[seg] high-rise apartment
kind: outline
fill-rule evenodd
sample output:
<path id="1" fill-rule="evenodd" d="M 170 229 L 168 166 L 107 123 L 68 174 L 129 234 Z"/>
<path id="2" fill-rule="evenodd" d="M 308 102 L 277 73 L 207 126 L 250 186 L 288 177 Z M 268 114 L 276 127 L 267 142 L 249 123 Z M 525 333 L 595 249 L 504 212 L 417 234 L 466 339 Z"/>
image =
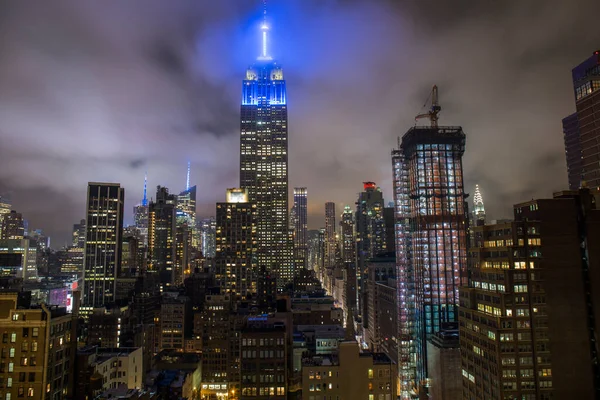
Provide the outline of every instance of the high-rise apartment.
<path id="1" fill-rule="evenodd" d="M 554 193 L 554 198 L 533 200 L 513 206 L 515 221 L 473 228 L 475 246 L 470 249 L 469 284 L 461 289 L 460 324 L 460 338 L 462 365 L 463 398 L 476 399 L 529 399 L 596 398 L 600 388 L 597 338 L 600 318 L 597 291 L 600 278 L 595 272 L 600 264 L 600 248 L 595 244 L 600 236 L 600 213 L 595 189 Z"/>
<path id="2" fill-rule="evenodd" d="M 294 190 L 294 206 L 293 208 L 295 213 L 294 226 L 294 261 L 296 270 L 307 269 L 308 263 L 308 247 L 307 204 L 307 187 L 296 187 Z"/>
<path id="3" fill-rule="evenodd" d="M 115 301 L 116 291 L 116 280 L 120 273 L 123 223 L 124 189 L 118 183 L 99 183 L 89 182 L 88 187 L 86 216 L 86 237 L 84 257 L 84 281 L 83 288 L 82 313 L 89 313 L 93 307 L 99 307 Z"/>
<path id="4" fill-rule="evenodd" d="M 265 19 L 262 25 L 262 51 L 255 64 L 247 70 L 243 83 L 241 113 L 240 159 L 240 187 L 248 191 L 249 201 L 257 206 L 257 255 L 258 265 L 278 273 L 278 284 L 280 288 L 293 279 L 293 245 L 290 240 L 288 218 L 288 128 L 286 84 L 281 66 L 275 62 L 269 54 L 267 44 L 269 27 Z"/>
<path id="5" fill-rule="evenodd" d="M 149 209 L 148 240 L 149 262 L 148 267 L 148 271 L 154 273 L 159 273 L 161 284 L 171 284 L 174 280 L 174 268 L 176 257 L 176 245 L 175 241 L 176 227 L 176 196 L 170 194 L 167 188 L 159 186 L 157 188 L 156 200 L 150 202 Z"/>
<path id="6" fill-rule="evenodd" d="M 569 185 L 573 190 L 583 185 L 593 188 L 600 188 L 600 144 L 598 144 L 600 136 L 600 114 L 597 110 L 600 106 L 600 49 L 572 70 L 572 76 L 576 106 L 577 122 L 572 115 L 563 120 L 563 130 L 565 134 L 565 145 L 569 178 Z"/>
<path id="7" fill-rule="evenodd" d="M 215 280 L 223 292 L 231 295 L 235 298 L 244 299 L 250 294 L 256 294 L 256 284 L 257 272 L 254 258 L 256 249 L 256 218 L 257 214 L 256 205 L 248 202 L 248 196 L 245 189 L 227 189 L 227 201 L 223 203 L 217 203 L 216 210 L 217 215 L 215 269 Z"/>
<path id="8" fill-rule="evenodd" d="M 458 289 L 466 272 L 467 224 L 462 168 L 462 158 L 465 148 L 466 137 L 461 127 L 425 127 L 417 126 L 410 129 L 402 138 L 399 148 L 392 152 L 396 214 L 396 247 L 400 335 L 399 354 L 399 366 L 402 396 L 408 396 L 408 392 L 427 376 L 427 339 L 439 332 L 443 324 L 458 321 Z"/>
<path id="9" fill-rule="evenodd" d="M 325 205 L 325 268 L 334 268 L 336 261 L 336 249 L 337 245 L 336 236 L 335 209 L 335 203 L 331 202 L 327 202 Z"/>

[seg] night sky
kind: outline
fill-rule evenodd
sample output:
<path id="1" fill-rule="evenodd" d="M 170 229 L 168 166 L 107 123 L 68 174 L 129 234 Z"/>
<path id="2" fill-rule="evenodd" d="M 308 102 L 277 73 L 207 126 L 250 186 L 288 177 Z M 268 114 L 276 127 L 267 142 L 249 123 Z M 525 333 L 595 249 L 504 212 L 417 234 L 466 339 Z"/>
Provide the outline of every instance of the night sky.
<path id="1" fill-rule="evenodd" d="M 600 47 L 600 0 L 436 0 L 271 0 L 269 8 L 272 30 L 271 53 L 283 66 L 288 85 L 290 165 L 290 194 L 294 186 L 308 186 L 310 228 L 322 227 L 325 201 L 352 206 L 364 180 L 376 181 L 382 188 L 387 202 L 392 200 L 391 150 L 422 108 L 433 84 L 440 86 L 441 125 L 462 125 L 468 137 L 464 161 L 466 188 L 471 194 L 479 183 L 490 218 L 510 217 L 512 204 L 567 188 L 561 118 L 575 111 L 570 70 Z M 61 246 L 70 236 L 72 225 L 84 216 L 87 181 L 120 182 L 126 189 L 126 223 L 131 223 L 132 206 L 141 200 L 145 170 L 149 177 L 149 197 L 159 183 L 178 193 L 185 188 L 186 162 L 192 161 L 192 184 L 198 184 L 199 216 L 214 215 L 215 202 L 224 200 L 226 188 L 239 186 L 239 106 L 243 74 L 259 53 L 260 0 L 20 1 L 3 1 L 0 9 L 0 193 L 12 197 L 13 208 L 24 213 L 32 228 L 41 228 L 52 237 L 53 246 Z"/>

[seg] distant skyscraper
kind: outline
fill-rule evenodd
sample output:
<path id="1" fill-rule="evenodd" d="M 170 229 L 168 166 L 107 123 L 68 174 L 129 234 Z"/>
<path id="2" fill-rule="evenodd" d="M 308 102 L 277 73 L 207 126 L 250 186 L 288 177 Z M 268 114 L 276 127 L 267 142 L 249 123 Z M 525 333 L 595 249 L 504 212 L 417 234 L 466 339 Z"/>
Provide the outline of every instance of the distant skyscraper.
<path id="1" fill-rule="evenodd" d="M 79 224 L 74 224 L 72 234 L 72 247 L 85 248 L 86 232 L 86 220 L 82 219 Z"/>
<path id="2" fill-rule="evenodd" d="M 386 232 L 384 210 L 385 205 L 382 192 L 377 186 L 375 182 L 363 182 L 363 192 L 359 193 L 356 205 L 356 215 L 355 220 L 357 248 L 356 249 L 356 261 L 359 301 L 358 316 L 362 315 L 363 308 L 362 295 L 364 291 L 363 282 L 367 275 L 367 263 L 371 258 L 375 258 L 378 254 L 386 252 L 386 240 L 385 236 Z"/>
<path id="3" fill-rule="evenodd" d="M 567 165 L 569 188 L 572 190 L 576 190 L 581 186 L 582 174 L 582 153 L 579 123 L 577 113 L 573 113 L 562 120 L 565 149 L 565 153 Z"/>
<path id="4" fill-rule="evenodd" d="M 307 232 L 308 242 L 308 269 L 313 270 L 318 272 L 321 264 L 320 257 L 320 239 L 319 241 L 320 234 L 319 230 L 310 230 Z"/>
<path id="5" fill-rule="evenodd" d="M 136 228 L 139 230 L 144 245 L 147 245 L 148 241 L 148 211 L 147 188 L 147 174 L 144 181 L 144 188 L 142 202 L 134 207 L 134 220 Z"/>
<path id="6" fill-rule="evenodd" d="M 170 194 L 167 188 L 159 186 L 157 188 L 156 201 L 151 201 L 149 205 L 148 244 L 149 258 L 148 271 L 154 273 L 159 273 L 161 284 L 170 284 L 174 282 L 174 267 L 176 256 L 176 246 L 175 242 L 176 224 L 176 196 Z"/>
<path id="7" fill-rule="evenodd" d="M 124 190 L 118 183 L 99 183 L 89 182 L 87 196 L 86 223 L 87 227 L 84 260 L 84 277 L 82 310 L 83 314 L 89 314 L 94 307 L 99 307 L 115 301 L 116 291 L 116 280 L 120 272 L 123 223 Z"/>
<path id="8" fill-rule="evenodd" d="M 248 197 L 245 189 L 227 189 L 227 203 L 217 203 L 216 210 L 216 236 L 215 279 L 221 290 L 228 294 L 234 295 L 238 298 L 244 299 L 250 294 L 256 294 L 256 267 L 254 257 L 256 246 L 256 205 L 248 202 Z"/>
<path id="9" fill-rule="evenodd" d="M 272 59 L 268 52 L 267 43 L 268 25 L 265 20 L 262 25 L 262 52 L 254 66 L 247 70 L 243 85 L 241 113 L 240 162 L 240 187 L 248 190 L 249 202 L 256 204 L 258 215 L 257 223 L 258 265 L 277 272 L 279 287 L 292 280 L 294 275 L 293 266 L 293 244 L 290 239 L 288 217 L 288 129 L 286 84 L 281 67 Z"/>
<path id="10" fill-rule="evenodd" d="M 586 186 L 593 188 L 600 188 L 600 147 L 598 143 L 600 139 L 600 114 L 597 110 L 600 106 L 600 50 L 595 52 L 592 56 L 573 69 L 572 74 L 576 104 L 581 151 L 581 158 L 582 180 Z M 570 176 L 577 173 L 577 146 L 573 145 L 567 149 L 567 158 L 572 160 L 569 166 Z M 570 131 L 576 130 L 575 126 L 569 126 Z M 574 132 L 570 134 L 575 137 Z"/>
<path id="11" fill-rule="evenodd" d="M 205 258 L 215 258 L 216 244 L 215 238 L 216 228 L 216 221 L 214 217 L 210 217 L 204 219 L 200 221 L 199 225 L 200 235 L 200 248 Z"/>
<path id="12" fill-rule="evenodd" d="M 357 288 L 356 257 L 356 239 L 354 229 L 354 214 L 347 204 L 341 216 L 340 226 L 341 244 L 342 258 L 344 265 L 345 272 L 344 293 L 344 311 L 349 315 L 356 316 L 357 298 Z M 353 320 L 348 322 L 353 324 Z"/>
<path id="13" fill-rule="evenodd" d="M 473 201 L 474 206 L 473 213 L 473 221 L 475 226 L 485 225 L 486 216 L 485 211 L 483 199 L 478 185 L 476 185 Z"/>
<path id="14" fill-rule="evenodd" d="M 2 239 L 23 239 L 25 235 L 25 225 L 22 214 L 13 210 L 6 214 L 5 213 L 2 223 Z"/>
<path id="15" fill-rule="evenodd" d="M 335 210 L 335 203 L 331 202 L 327 202 L 325 205 L 325 268 L 331 268 L 335 267 L 336 241 L 336 233 Z"/>
<path id="16" fill-rule="evenodd" d="M 458 322 L 458 291 L 466 270 L 466 234 L 467 220 L 465 210 L 462 164 L 462 157 L 465 147 L 465 135 L 460 127 L 436 127 L 413 127 L 403 136 L 399 149 L 392 152 L 396 214 L 396 247 L 400 335 L 399 342 L 399 370 L 403 398 L 408 398 L 408 392 L 419 382 L 426 377 L 427 365 L 427 339 L 439 332 L 443 323 Z"/>
<path id="17" fill-rule="evenodd" d="M 307 269 L 308 257 L 308 239 L 307 234 L 308 230 L 307 223 L 307 187 L 298 187 L 294 189 L 294 205 L 293 209 L 295 214 L 294 223 L 294 258 L 296 270 L 303 269 Z"/>

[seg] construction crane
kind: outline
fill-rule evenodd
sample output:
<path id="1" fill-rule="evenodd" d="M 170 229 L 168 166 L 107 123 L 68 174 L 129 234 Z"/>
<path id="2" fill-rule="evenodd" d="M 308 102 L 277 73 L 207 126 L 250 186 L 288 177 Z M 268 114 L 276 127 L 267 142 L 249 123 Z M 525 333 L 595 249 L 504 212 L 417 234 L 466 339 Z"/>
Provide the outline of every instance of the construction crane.
<path id="1" fill-rule="evenodd" d="M 431 102 L 431 107 L 429 111 L 425 113 L 420 114 L 415 117 L 415 123 L 419 119 L 423 118 L 427 118 L 430 120 L 432 128 L 438 128 L 438 119 L 439 119 L 438 115 L 441 110 L 438 101 L 438 90 L 437 85 L 434 85 L 430 94 Z M 428 98 L 425 103 L 423 107 L 427 106 Z"/>

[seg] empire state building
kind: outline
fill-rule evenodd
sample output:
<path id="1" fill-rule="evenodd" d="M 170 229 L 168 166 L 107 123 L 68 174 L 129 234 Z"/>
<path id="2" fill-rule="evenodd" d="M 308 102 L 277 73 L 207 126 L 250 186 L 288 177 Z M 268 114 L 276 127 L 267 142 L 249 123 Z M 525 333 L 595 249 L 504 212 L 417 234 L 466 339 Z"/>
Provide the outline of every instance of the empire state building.
<path id="1" fill-rule="evenodd" d="M 294 273 L 291 236 L 289 232 L 288 215 L 288 123 L 286 85 L 281 66 L 274 61 L 268 52 L 267 44 L 269 27 L 265 19 L 261 27 L 262 39 L 262 51 L 255 64 L 247 70 L 243 83 L 241 115 L 240 158 L 240 187 L 247 190 L 249 201 L 257 205 L 257 253 L 255 259 L 255 267 L 276 273 L 279 289 L 292 280 Z"/>

